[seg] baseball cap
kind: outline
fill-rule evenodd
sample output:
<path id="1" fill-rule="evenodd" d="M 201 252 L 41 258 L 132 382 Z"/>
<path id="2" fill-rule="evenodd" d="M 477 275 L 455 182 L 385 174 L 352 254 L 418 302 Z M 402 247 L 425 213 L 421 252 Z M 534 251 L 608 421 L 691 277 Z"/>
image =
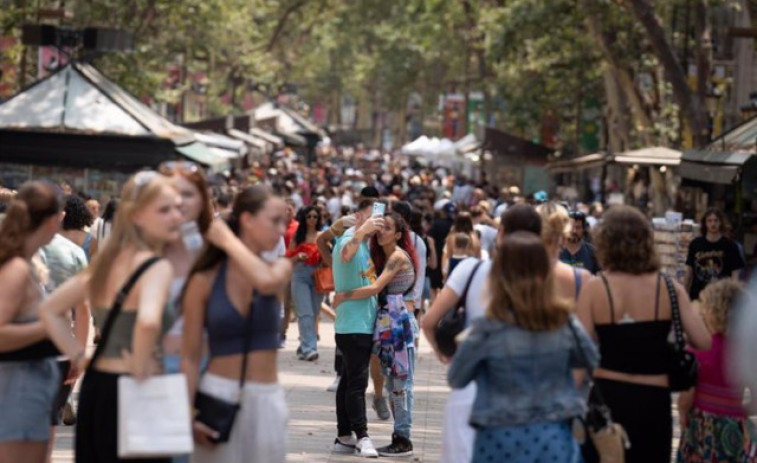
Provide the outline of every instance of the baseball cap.
<path id="1" fill-rule="evenodd" d="M 450 201 L 443 206 L 442 210 L 450 216 L 455 215 L 457 209 L 454 203 Z"/>

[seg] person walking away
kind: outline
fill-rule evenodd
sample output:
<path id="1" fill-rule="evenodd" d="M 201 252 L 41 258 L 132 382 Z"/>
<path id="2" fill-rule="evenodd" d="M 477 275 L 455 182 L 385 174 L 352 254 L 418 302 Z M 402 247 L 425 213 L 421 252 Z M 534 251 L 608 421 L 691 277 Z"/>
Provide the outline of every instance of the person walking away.
<path id="1" fill-rule="evenodd" d="M 746 265 L 735 243 L 723 235 L 727 227 L 724 214 L 719 210 L 712 208 L 706 211 L 701 221 L 701 231 L 702 235 L 692 240 L 689 246 L 686 262 L 686 283 L 689 290 L 689 296 L 691 300 L 696 300 L 706 285 L 714 281 L 725 278 L 731 278 L 738 279 L 740 270 Z"/>
<path id="2" fill-rule="evenodd" d="M 337 292 L 334 301 L 337 311 L 342 302 L 365 299 L 378 295 L 380 307 L 375 325 L 373 337 L 373 348 L 379 357 L 384 375 L 387 379 L 386 384 L 387 392 L 390 396 L 395 420 L 391 444 L 378 449 L 379 456 L 409 456 L 413 454 L 413 447 L 410 436 L 414 398 L 413 391 L 413 382 L 415 358 L 415 334 L 412 325 L 412 315 L 408 312 L 405 300 L 406 296 L 412 297 L 418 263 L 408 227 L 401 215 L 395 212 L 391 212 L 384 217 L 383 227 L 371 240 L 371 255 L 379 276 L 371 285 L 343 292 Z"/>
<path id="3" fill-rule="evenodd" d="M 75 456 L 77 463 L 92 463 L 126 461 L 118 458 L 118 381 L 120 376 L 129 375 L 142 381 L 160 370 L 160 362 L 156 355 L 160 350 L 161 338 L 173 322 L 168 296 L 173 270 L 169 261 L 161 257 L 167 245 L 180 237 L 181 216 L 179 195 L 171 181 L 155 171 L 142 171 L 130 178 L 123 187 L 120 204 L 109 240 L 87 270 L 68 280 L 43 302 L 39 310 L 51 338 L 79 372 L 86 367 L 85 350 L 71 334 L 68 313 L 71 308 L 89 299 L 96 325 L 102 328 L 107 318 L 113 316 L 107 308 L 119 303 L 127 281 L 139 276 L 123 299 L 122 307 L 113 320 L 111 333 L 100 341 L 98 352 L 82 381 L 79 399 L 75 437 Z M 154 458 L 139 461 L 168 463 L 170 458 Z"/>
<path id="4" fill-rule="evenodd" d="M 481 206 L 473 206 L 470 211 L 471 218 L 474 226 L 474 230 L 478 233 L 481 244 L 482 252 L 485 251 L 487 256 L 491 256 L 495 250 L 495 246 L 497 237 L 497 229 L 494 225 L 494 223 L 485 211 Z"/>
<path id="5" fill-rule="evenodd" d="M 294 260 L 294 272 L 291 285 L 291 294 L 297 314 L 300 337 L 300 344 L 297 350 L 297 358 L 301 360 L 314 361 L 318 359 L 317 342 L 317 322 L 321 308 L 322 296 L 316 292 L 314 274 L 321 260 L 321 256 L 316 244 L 316 239 L 322 224 L 319 209 L 313 206 L 307 206 L 300 211 L 298 218 L 299 226 L 290 244 L 286 256 Z"/>
<path id="6" fill-rule="evenodd" d="M 439 265 L 429 273 L 431 286 L 432 300 L 437 296 L 444 286 L 443 265 L 443 252 L 447 238 L 453 225 L 453 219 L 456 209 L 452 202 L 448 201 L 437 211 L 429 233 L 430 238 L 432 238 L 435 246 L 435 252 L 439 259 Z"/>
<path id="7" fill-rule="evenodd" d="M 91 232 L 86 229 L 92 225 L 94 218 L 82 198 L 76 195 L 70 195 L 65 198 L 65 214 L 62 226 L 62 230 L 61 234 L 81 247 L 84 251 L 88 261 L 97 253 L 98 243 Z"/>
<path id="8" fill-rule="evenodd" d="M 728 279 L 711 283 L 699 295 L 706 323 L 712 334 L 712 347 L 705 351 L 693 351 L 699 363 L 699 373 L 696 387 L 679 394 L 678 405 L 681 429 L 681 437 L 677 457 L 678 463 L 709 461 L 755 462 L 757 446 L 752 437 L 754 429 L 743 407 L 744 387 L 737 387 L 728 379 L 727 371 L 728 329 L 733 308 L 744 296 L 743 286 L 738 282 Z"/>
<path id="9" fill-rule="evenodd" d="M 437 264 L 437 258 L 435 248 L 432 244 L 432 239 L 428 237 L 424 228 L 423 213 L 417 209 L 413 209 L 410 217 L 409 226 L 422 245 L 415 248 L 418 255 L 420 268 L 418 277 L 416 283 L 416 289 L 419 285 L 420 278 L 424 278 L 420 285 L 420 299 L 418 296 L 418 290 L 415 289 L 416 298 L 415 311 L 416 319 L 420 325 L 421 316 L 425 313 L 425 303 L 430 300 L 431 295 L 430 293 L 431 289 L 429 275 L 430 271 L 436 268 Z M 425 246 L 426 252 L 426 259 L 423 259 L 422 250 Z"/>
<path id="10" fill-rule="evenodd" d="M 420 324 L 427 340 L 434 350 L 442 363 L 449 364 L 450 360 L 439 352 L 434 335 L 434 329 L 445 313 L 457 308 L 460 303 L 466 308 L 466 325 L 470 326 L 472 321 L 483 317 L 490 300 L 487 282 L 492 266 L 492 260 L 481 261 L 480 266 L 477 259 L 470 258 L 461 262 L 449 276 L 445 287 L 431 306 L 428 312 Z M 441 463 L 469 462 L 472 458 L 475 431 L 468 423 L 476 393 L 476 383 L 471 381 L 465 388 L 451 390 L 445 405 L 442 438 L 443 451 Z M 542 229 L 542 219 L 531 206 L 521 204 L 510 207 L 502 215 L 498 232 L 497 247 L 501 244 L 506 234 L 518 231 L 526 231 L 539 235 Z M 463 294 L 467 294 L 465 301 L 460 300 Z"/>
<path id="11" fill-rule="evenodd" d="M 53 238 L 50 243 L 42 248 L 45 265 L 49 272 L 49 276 L 46 290 L 48 294 L 87 267 L 87 259 L 83 249 L 58 233 Z M 71 367 L 71 359 L 64 357 L 59 357 L 57 361 L 61 376 L 61 382 L 53 407 L 54 418 L 53 425 L 70 425 L 75 424 L 75 414 L 69 399 L 73 386 L 81 372 Z M 69 325 L 75 338 L 83 349 L 87 346 L 91 313 L 88 303 L 84 302 L 72 308 L 69 314 Z"/>
<path id="12" fill-rule="evenodd" d="M 214 221 L 206 235 L 209 243 L 198 258 L 190 274 L 182 300 L 182 309 L 185 319 L 182 352 L 182 371 L 186 374 L 190 397 L 194 398 L 197 391 L 240 406 L 228 442 L 216 444 L 217 431 L 196 420 L 193 425 L 196 445 L 190 460 L 195 463 L 213 462 L 218 463 L 256 462 L 284 463 L 286 456 L 286 427 L 288 416 L 284 390 L 278 382 L 277 361 L 281 304 L 277 297 L 289 285 L 292 269 L 291 262 L 284 257 L 268 264 L 259 255 L 275 248 L 286 229 L 284 203 L 261 184 L 242 190 L 235 198 L 227 226 L 220 220 Z M 204 331 L 207 335 L 210 359 L 204 374 L 200 375 Z"/>
<path id="13" fill-rule="evenodd" d="M 365 392 L 367 387 L 371 357 L 373 335 L 377 310 L 377 302 L 375 296 L 365 299 L 343 302 L 336 311 L 335 332 L 336 346 L 343 354 L 343 369 L 336 395 L 337 435 L 333 447 L 335 453 L 353 453 L 365 457 L 379 457 L 377 452 L 369 436 L 365 407 Z M 383 219 L 371 217 L 374 199 L 364 199 L 359 204 L 355 214 L 356 226 L 348 230 L 336 240 L 333 254 L 332 267 L 336 292 L 351 291 L 371 284 L 377 278 L 366 241 L 383 227 Z"/>
<path id="14" fill-rule="evenodd" d="M 59 352 L 50 341 L 39 317 L 39 305 L 45 294 L 43 267 L 34 257 L 42 246 L 48 244 L 59 230 L 62 217 L 63 202 L 54 186 L 40 182 L 30 182 L 24 184 L 8 205 L 5 218 L 0 227 L 0 402 L 5 417 L 0 423 L 0 463 L 26 462 L 41 463 L 46 461 L 52 434 L 51 419 L 57 418 L 53 404 L 59 385 L 60 374 L 56 361 Z"/>
<path id="15" fill-rule="evenodd" d="M 569 236 L 571 225 L 571 221 L 568 211 L 560 205 L 554 202 L 548 202 L 537 207 L 537 211 L 542 218 L 542 237 L 553 264 L 553 272 L 555 283 L 555 291 L 558 297 L 570 300 L 577 301 L 581 289 L 592 276 L 588 270 L 571 266 L 559 260 L 559 254 Z"/>
<path id="16" fill-rule="evenodd" d="M 571 233 L 564 247 L 560 253 L 559 258 L 561 261 L 571 266 L 585 269 L 592 274 L 596 274 L 600 271 L 600 267 L 597 261 L 594 246 L 587 241 L 589 227 L 584 213 L 579 211 L 574 211 L 570 213 L 571 223 Z"/>
<path id="17" fill-rule="evenodd" d="M 99 247 L 103 247 L 106 239 L 110 233 L 118 204 L 119 200 L 116 198 L 111 198 L 106 204 L 100 221 L 95 220 L 89 232 L 97 239 Z"/>
<path id="18" fill-rule="evenodd" d="M 448 269 L 450 260 L 455 249 L 454 243 L 455 237 L 457 233 L 462 233 L 468 236 L 471 243 L 472 252 L 472 256 L 479 258 L 481 257 L 481 244 L 479 239 L 473 228 L 473 223 L 470 214 L 466 212 L 460 212 L 455 217 L 454 222 L 449 234 L 446 238 L 442 255 L 442 265 L 443 269 Z"/>
<path id="19" fill-rule="evenodd" d="M 541 461 L 577 463 L 581 461 L 580 449 L 572 434 L 572 420 L 586 415 L 586 403 L 574 384 L 572 370 L 576 368 L 594 369 L 598 361 L 597 349 L 578 321 L 570 315 L 571 306 L 555 295 L 551 261 L 540 237 L 529 232 L 515 232 L 506 236 L 495 254 L 489 281 L 492 296 L 485 317 L 473 320 L 471 331 L 454 356 L 448 372 L 449 386 L 460 388 L 475 380 L 479 386 L 470 420 L 476 431 L 472 463 L 496 461 L 521 462 Z"/>
<path id="20" fill-rule="evenodd" d="M 447 260 L 447 265 L 444 272 L 446 279 L 449 275 L 460 262 L 470 257 L 476 257 L 470 235 L 458 232 L 451 235 L 452 239 L 451 244 L 453 245 L 449 250 L 450 257 Z"/>
<path id="21" fill-rule="evenodd" d="M 672 303 L 667 292 L 654 246 L 654 233 L 648 219 L 634 207 L 618 205 L 608 209 L 595 231 L 595 241 L 599 263 L 604 270 L 599 277 L 586 282 L 580 293 L 577 308 L 578 316 L 589 334 L 598 341 L 601 358 L 599 367 L 594 373 L 595 387 L 599 390 L 611 412 L 613 420 L 624 427 L 631 445 L 624 458 L 627 463 L 640 463 L 668 461 L 671 455 L 672 435 L 671 399 L 668 377 L 670 348 L 667 340 L 671 331 Z M 711 342 L 710 336 L 701 318 L 692 306 L 683 287 L 676 282 L 672 282 L 675 289 L 682 326 L 690 344 L 698 349 L 709 349 Z M 596 460 L 590 456 L 588 463 Z"/>

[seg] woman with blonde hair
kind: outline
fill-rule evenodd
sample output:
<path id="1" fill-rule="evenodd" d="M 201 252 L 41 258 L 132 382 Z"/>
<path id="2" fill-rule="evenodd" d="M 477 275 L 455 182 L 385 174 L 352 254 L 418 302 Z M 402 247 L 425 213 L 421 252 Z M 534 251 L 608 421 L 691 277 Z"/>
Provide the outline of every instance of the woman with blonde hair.
<path id="1" fill-rule="evenodd" d="M 729 461 L 749 463 L 757 462 L 754 450 L 753 429 L 743 405 L 745 388 L 737 386 L 729 379 L 727 358 L 731 313 L 736 304 L 741 303 L 745 292 L 742 284 L 732 279 L 725 279 L 709 284 L 700 294 L 700 301 L 706 323 L 712 334 L 712 349 L 694 352 L 699 364 L 698 380 L 695 387 L 678 395 L 678 406 L 681 429 L 681 436 L 677 459 L 681 463 L 690 462 Z"/>
<path id="2" fill-rule="evenodd" d="M 0 407 L 4 414 L 0 424 L 0 463 L 26 462 L 37 463 L 45 462 L 51 433 L 51 418 L 53 414 L 53 404 L 59 385 L 59 372 L 56 360 L 59 353 L 49 339 L 39 316 L 38 306 L 45 294 L 43 277 L 32 259 L 40 248 L 50 242 L 59 229 L 63 204 L 60 196 L 53 185 L 40 182 L 31 182 L 23 185 L 15 198 L 9 201 L 5 219 L 0 227 Z"/>
<path id="3" fill-rule="evenodd" d="M 122 461 L 117 457 L 118 380 L 121 375 L 130 375 L 140 380 L 158 372 L 161 366 L 155 355 L 162 336 L 172 324 L 168 290 L 174 273 L 170 262 L 161 257 L 167 245 L 179 238 L 181 225 L 180 198 L 171 180 L 154 171 L 142 171 L 130 178 L 124 186 L 110 237 L 86 271 L 70 279 L 62 285 L 42 304 L 41 313 L 50 336 L 59 348 L 72 359 L 72 367 L 82 371 L 86 366 L 85 351 L 71 334 L 66 312 L 89 298 L 95 322 L 99 327 L 110 326 L 110 331 L 104 333 L 81 385 L 75 445 L 76 461 L 81 463 Z M 167 458 L 140 461 L 168 462 Z"/>
<path id="4" fill-rule="evenodd" d="M 542 218 L 542 238 L 553 265 L 552 269 L 556 285 L 555 289 L 557 296 L 574 301 L 578 299 L 582 287 L 591 277 L 590 271 L 571 266 L 559 260 L 559 255 L 570 232 L 571 226 L 571 221 L 568 211 L 562 206 L 553 201 L 539 205 L 536 209 Z"/>
<path id="5" fill-rule="evenodd" d="M 673 303 L 668 294 L 654 246 L 654 233 L 648 219 L 638 210 L 629 206 L 612 206 L 594 231 L 594 237 L 599 263 L 603 271 L 600 276 L 587 282 L 579 297 L 577 313 L 588 333 L 598 341 L 601 357 L 600 367 L 595 371 L 595 384 L 610 409 L 613 419 L 624 427 L 632 446 L 626 452 L 626 463 L 668 461 L 671 455 L 672 433 L 671 400 L 668 375 L 670 371 L 670 350 L 668 339 L 671 329 Z M 693 308 L 684 288 L 676 282 L 670 282 L 674 289 L 683 330 L 690 344 L 697 348 L 708 349 L 711 343 L 710 336 L 701 318 Z"/>
<path id="6" fill-rule="evenodd" d="M 528 232 L 515 232 L 505 236 L 497 250 L 489 277 L 490 300 L 485 317 L 474 320 L 469 334 L 459 347 L 448 372 L 450 387 L 460 388 L 475 380 L 478 388 L 470 420 L 476 431 L 472 462 L 506 461 L 515 463 L 541 461 L 576 463 L 581 461 L 580 449 L 572 434 L 571 420 L 586 414 L 586 403 L 574 384 L 571 370 L 578 368 L 593 369 L 598 360 L 597 348 L 570 312 L 570 304 L 556 297 L 552 272 L 553 264 L 539 236 Z"/>

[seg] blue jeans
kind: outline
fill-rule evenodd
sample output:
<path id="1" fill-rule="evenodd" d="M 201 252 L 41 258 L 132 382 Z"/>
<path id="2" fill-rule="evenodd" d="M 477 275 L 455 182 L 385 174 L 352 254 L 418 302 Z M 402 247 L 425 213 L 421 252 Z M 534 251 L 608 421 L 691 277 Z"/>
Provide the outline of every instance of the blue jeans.
<path id="1" fill-rule="evenodd" d="M 299 337 L 300 343 L 299 352 L 306 354 L 317 351 L 316 323 L 316 319 L 320 311 L 322 296 L 316 293 L 313 275 L 316 267 L 309 266 L 299 261 L 295 266 L 291 286 L 292 298 L 295 306 L 295 310 L 298 316 Z"/>
<path id="2" fill-rule="evenodd" d="M 412 423 L 412 415 L 414 403 L 414 396 L 413 389 L 414 381 L 415 351 L 414 347 L 409 347 L 408 350 L 410 367 L 406 379 L 401 379 L 390 376 L 386 376 L 386 389 L 393 405 L 394 417 L 394 432 L 398 435 L 410 439 L 410 434 Z"/>

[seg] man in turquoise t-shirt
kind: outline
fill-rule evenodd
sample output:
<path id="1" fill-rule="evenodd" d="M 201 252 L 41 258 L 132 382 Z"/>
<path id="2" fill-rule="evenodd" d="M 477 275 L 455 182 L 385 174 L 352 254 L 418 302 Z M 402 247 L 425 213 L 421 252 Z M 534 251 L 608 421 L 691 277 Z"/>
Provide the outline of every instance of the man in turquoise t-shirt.
<path id="1" fill-rule="evenodd" d="M 335 333 L 336 344 L 343 356 L 343 369 L 336 395 L 336 404 L 338 436 L 334 444 L 334 451 L 341 453 L 354 453 L 366 457 L 377 457 L 378 453 L 368 436 L 365 400 L 365 394 L 368 383 L 373 334 L 377 308 L 377 299 L 373 298 L 343 302 L 336 310 Z M 347 291 L 370 285 L 376 278 L 375 269 L 371 261 L 369 249 L 366 241 L 383 226 L 383 219 L 370 217 L 374 200 L 368 199 L 361 201 L 355 214 L 356 226 L 347 230 L 341 237 L 337 238 L 333 251 L 332 268 L 336 292 Z"/>

